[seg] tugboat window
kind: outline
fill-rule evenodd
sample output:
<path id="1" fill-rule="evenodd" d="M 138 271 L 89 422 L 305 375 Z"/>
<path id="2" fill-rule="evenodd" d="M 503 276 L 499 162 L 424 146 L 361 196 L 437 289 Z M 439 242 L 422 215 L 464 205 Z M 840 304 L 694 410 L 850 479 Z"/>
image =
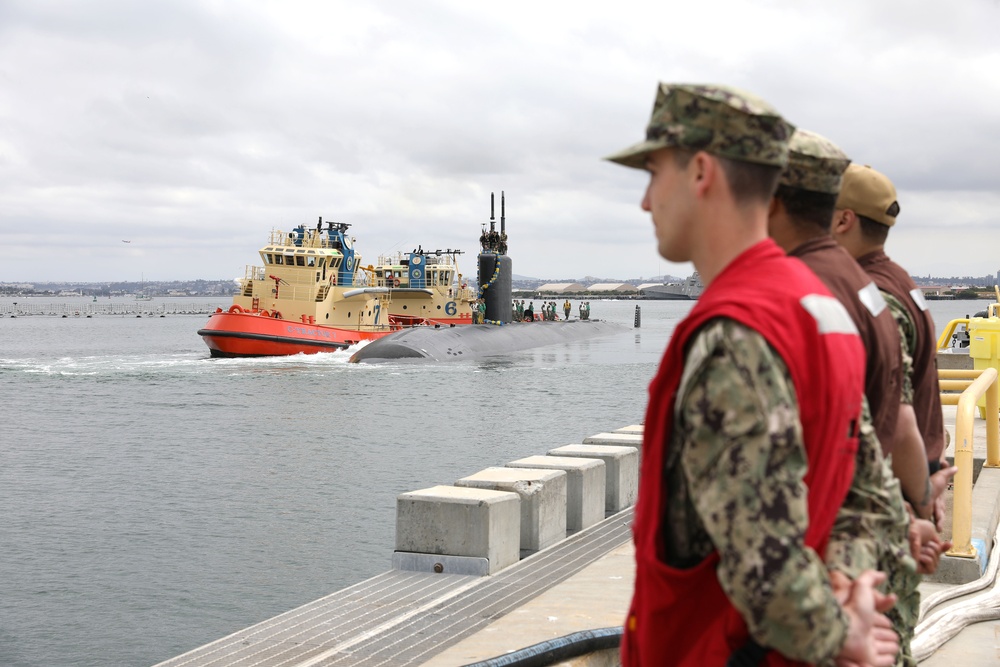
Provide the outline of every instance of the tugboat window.
<path id="1" fill-rule="evenodd" d="M 274 258 L 274 263 L 278 265 L 284 264 L 283 263 L 283 256 L 281 255 L 275 255 Z"/>

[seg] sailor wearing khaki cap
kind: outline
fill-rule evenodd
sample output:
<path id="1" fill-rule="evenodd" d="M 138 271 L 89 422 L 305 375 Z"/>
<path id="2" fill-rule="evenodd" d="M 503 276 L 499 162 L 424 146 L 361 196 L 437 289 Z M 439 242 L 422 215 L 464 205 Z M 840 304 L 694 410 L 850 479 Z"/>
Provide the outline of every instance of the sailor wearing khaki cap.
<path id="1" fill-rule="evenodd" d="M 711 665 L 803 662 L 820 663 L 840 657 L 866 664 L 892 664 L 898 644 L 882 612 L 893 603 L 873 590 L 885 576 L 866 571 L 853 584 L 829 574 L 822 558 L 835 516 L 852 482 L 864 379 L 864 352 L 855 328 L 844 308 L 802 263 L 788 258 L 767 236 L 768 205 L 788 156 L 788 141 L 794 129 L 773 107 L 756 96 L 723 85 L 659 84 L 645 139 L 607 158 L 611 161 L 651 173 L 641 207 L 651 215 L 661 256 L 672 261 L 692 261 L 707 286 L 689 316 L 677 326 L 650 389 L 643 446 L 643 467 L 634 525 L 636 560 L 635 588 L 622 642 L 623 665 Z M 852 588 L 843 605 L 837 602 L 830 576 L 839 587 Z M 825 378 L 823 383 L 806 382 L 811 375 Z"/>
<path id="2" fill-rule="evenodd" d="M 836 206 L 833 223 L 834 238 L 854 257 L 883 293 L 897 321 L 904 346 L 902 393 L 903 403 L 912 405 L 917 426 L 924 445 L 928 466 L 931 473 L 931 486 L 917 503 L 938 497 L 952 475 L 944 459 L 945 437 L 936 366 L 936 329 L 921 290 L 915 284 L 906 270 L 888 257 L 884 251 L 885 242 L 900 213 L 896 190 L 889 178 L 867 165 L 851 164 L 845 172 L 844 181 Z M 943 508 L 939 499 L 934 507 L 935 517 L 939 519 Z"/>
<path id="3" fill-rule="evenodd" d="M 888 178 L 868 165 L 851 164 L 848 168 L 837 202 L 837 208 L 841 210 L 849 210 L 858 216 L 886 227 L 893 227 L 900 210 L 895 187 Z M 888 230 L 874 230 L 875 233 L 887 235 Z"/>

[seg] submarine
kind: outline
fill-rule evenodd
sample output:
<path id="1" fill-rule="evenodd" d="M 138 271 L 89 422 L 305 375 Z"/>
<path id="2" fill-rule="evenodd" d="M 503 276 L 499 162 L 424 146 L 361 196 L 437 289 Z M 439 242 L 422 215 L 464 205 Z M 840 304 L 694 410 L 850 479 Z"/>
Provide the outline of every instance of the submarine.
<path id="1" fill-rule="evenodd" d="M 512 322 L 512 259 L 508 256 L 505 211 L 505 194 L 501 192 L 500 232 L 496 230 L 494 196 L 491 192 L 491 212 L 488 232 L 483 224 L 478 259 L 478 298 L 485 306 L 483 323 L 454 326 L 419 326 L 401 330 L 375 340 L 353 354 L 349 361 L 353 363 L 407 360 L 447 361 L 479 358 L 564 342 L 617 334 L 629 330 L 622 325 L 596 320 L 542 321 Z"/>
<path id="2" fill-rule="evenodd" d="M 488 324 L 445 327 L 415 327 L 390 334 L 370 343 L 353 354 L 349 361 L 353 363 L 407 360 L 449 361 L 480 358 L 548 345 L 621 333 L 629 329 L 619 324 L 596 320 L 574 320 L 563 322 L 512 323 L 509 327 Z"/>

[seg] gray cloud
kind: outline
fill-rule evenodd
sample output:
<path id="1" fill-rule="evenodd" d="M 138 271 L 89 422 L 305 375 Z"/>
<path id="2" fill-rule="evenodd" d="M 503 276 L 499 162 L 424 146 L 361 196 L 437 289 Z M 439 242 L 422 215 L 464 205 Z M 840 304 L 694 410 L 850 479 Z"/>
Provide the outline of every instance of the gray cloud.
<path id="1" fill-rule="evenodd" d="M 352 223 L 366 262 L 389 250 L 422 245 L 474 249 L 480 225 L 489 218 L 489 191 L 506 190 L 515 272 L 556 279 L 592 275 L 621 278 L 691 270 L 657 258 L 649 219 L 639 208 L 645 176 L 601 161 L 600 157 L 641 138 L 657 80 L 721 81 L 753 90 L 771 101 L 795 123 L 831 137 L 857 161 L 873 164 L 896 181 L 904 211 L 892 238 L 897 259 L 915 272 L 986 273 L 999 268 L 983 239 L 1000 221 L 998 108 L 1000 51 L 992 35 L 1000 17 L 998 2 L 976 0 L 948 8 L 932 2 L 847 2 L 806 7 L 788 0 L 759 3 L 713 2 L 677 8 L 628 1 L 590 9 L 577 4 L 510 1 L 500 6 L 450 2 L 237 3 L 13 0 L 0 9 L 0 280 L 218 278 L 241 274 L 273 226 L 286 228 L 323 217 Z"/>

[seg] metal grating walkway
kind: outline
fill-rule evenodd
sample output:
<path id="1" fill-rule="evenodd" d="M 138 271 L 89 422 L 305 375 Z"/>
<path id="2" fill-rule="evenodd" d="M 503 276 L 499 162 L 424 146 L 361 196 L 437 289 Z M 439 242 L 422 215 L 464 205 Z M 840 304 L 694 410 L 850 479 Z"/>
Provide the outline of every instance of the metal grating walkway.
<path id="1" fill-rule="evenodd" d="M 559 583 L 629 540 L 633 509 L 628 509 L 512 566 L 491 577 L 482 577 L 395 571 L 382 574 L 167 661 L 156 667 L 223 667 L 321 667 L 350 665 L 361 667 L 418 665 Z"/>

